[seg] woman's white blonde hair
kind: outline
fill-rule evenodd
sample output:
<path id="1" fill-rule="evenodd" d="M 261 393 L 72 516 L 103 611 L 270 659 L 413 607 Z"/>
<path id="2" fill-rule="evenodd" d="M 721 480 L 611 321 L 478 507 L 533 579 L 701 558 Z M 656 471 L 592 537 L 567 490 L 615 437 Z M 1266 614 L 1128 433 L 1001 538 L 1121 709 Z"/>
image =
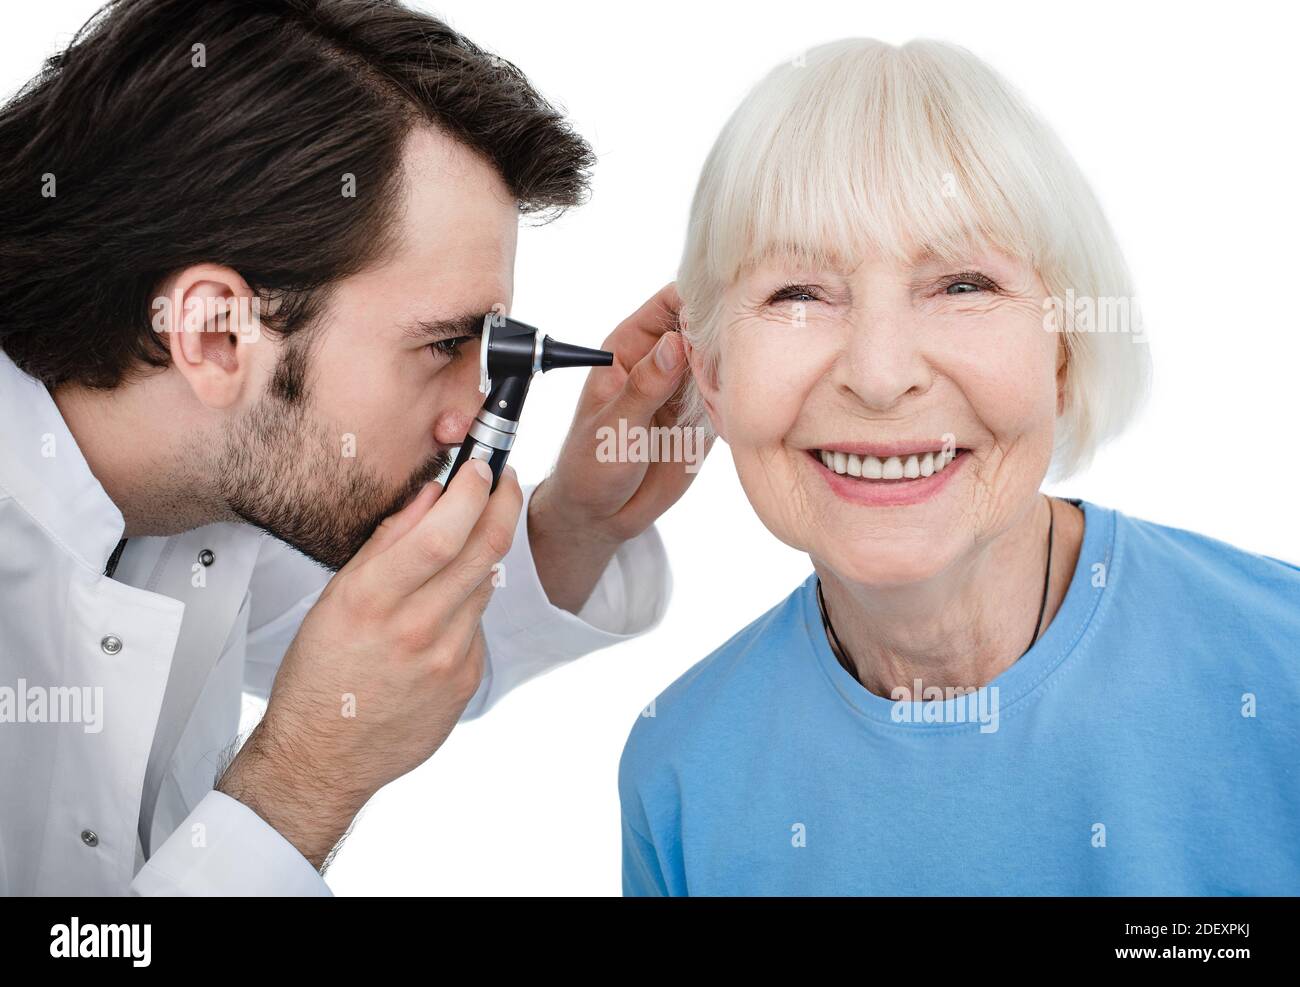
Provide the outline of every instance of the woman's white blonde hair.
<path id="1" fill-rule="evenodd" d="M 749 94 L 726 123 L 706 161 L 693 199 L 684 254 L 678 273 L 685 336 L 697 350 L 708 379 L 717 381 L 723 293 L 748 266 L 774 254 L 792 253 L 809 259 L 859 258 L 872 249 L 904 261 L 910 245 L 923 244 L 941 257 L 955 257 L 976 236 L 1033 265 L 1052 299 L 1077 301 L 1054 309 L 1066 346 L 1066 395 L 1057 424 L 1051 474 L 1060 479 L 1085 467 L 1100 445 L 1124 429 L 1146 397 L 1151 366 L 1127 265 L 1097 199 L 1062 143 L 1007 82 L 971 53 L 953 44 L 919 39 L 898 47 L 871 39 L 850 39 L 819 46 L 771 71 Z M 687 382 L 682 422 L 713 430 L 694 379 Z M 1085 326 L 1074 317 L 1089 303 L 1106 316 Z M 1112 316 L 1132 314 L 1127 328 Z"/>

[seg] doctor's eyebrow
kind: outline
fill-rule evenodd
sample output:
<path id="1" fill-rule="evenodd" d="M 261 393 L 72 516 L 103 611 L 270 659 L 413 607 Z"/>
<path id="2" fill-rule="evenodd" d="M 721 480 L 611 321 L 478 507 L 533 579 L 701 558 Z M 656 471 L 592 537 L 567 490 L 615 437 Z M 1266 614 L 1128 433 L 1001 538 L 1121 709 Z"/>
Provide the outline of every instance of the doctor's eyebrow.
<path id="1" fill-rule="evenodd" d="M 462 336 L 477 336 L 481 334 L 486 312 L 463 313 L 449 318 L 427 320 L 417 319 L 404 324 L 401 329 L 404 335 L 415 340 L 425 342 Z"/>

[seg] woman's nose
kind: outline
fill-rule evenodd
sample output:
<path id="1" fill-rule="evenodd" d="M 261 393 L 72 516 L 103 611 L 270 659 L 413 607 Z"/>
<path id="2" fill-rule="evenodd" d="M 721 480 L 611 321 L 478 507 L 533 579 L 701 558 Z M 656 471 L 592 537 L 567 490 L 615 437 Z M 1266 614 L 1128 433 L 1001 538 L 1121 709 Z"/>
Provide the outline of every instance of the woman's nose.
<path id="1" fill-rule="evenodd" d="M 911 313 L 877 309 L 862 314 L 846 326 L 847 337 L 833 372 L 833 378 L 840 389 L 851 393 L 863 404 L 875 410 L 889 410 L 907 395 L 923 393 L 930 385 L 934 375 L 920 348 L 920 332 Z"/>

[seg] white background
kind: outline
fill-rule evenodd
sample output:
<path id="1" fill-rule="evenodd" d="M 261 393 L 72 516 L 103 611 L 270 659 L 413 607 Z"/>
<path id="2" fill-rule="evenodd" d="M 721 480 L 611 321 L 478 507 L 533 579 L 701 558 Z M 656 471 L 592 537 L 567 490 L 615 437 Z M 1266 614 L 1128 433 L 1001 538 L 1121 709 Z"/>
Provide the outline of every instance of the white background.
<path id="1" fill-rule="evenodd" d="M 521 234 L 514 314 L 562 339 L 596 346 L 614 325 L 675 274 L 693 183 L 716 133 L 749 86 L 772 66 L 821 41 L 868 35 L 892 42 L 931 36 L 966 45 L 1019 87 L 1059 132 L 1100 195 L 1133 267 L 1155 367 L 1154 395 L 1144 416 L 1085 473 L 1053 489 L 1163 523 L 1197 530 L 1254 551 L 1300 562 L 1296 452 L 1300 439 L 1300 318 L 1297 314 L 1300 156 L 1295 135 L 1298 15 L 1287 4 L 985 3 L 661 2 L 639 8 L 605 3 L 451 1 L 421 5 L 523 69 L 544 94 L 563 105 L 599 154 L 592 201 L 554 224 Z M 811 570 L 809 560 L 772 539 L 748 508 L 724 445 L 718 445 L 686 499 L 659 523 L 673 562 L 675 591 L 669 616 L 651 635 L 560 669 L 507 697 L 482 720 L 461 726 L 429 763 L 381 792 L 367 807 L 328 876 L 337 894 L 617 894 L 620 886 L 616 766 L 623 742 L 640 709 L 679 674 L 789 593 Z M 5 5 L 0 44 L 0 92 L 12 94 L 99 4 L 83 0 Z M 526 483 L 544 477 L 566 428 L 583 376 L 571 371 L 535 383 L 513 463 Z"/>

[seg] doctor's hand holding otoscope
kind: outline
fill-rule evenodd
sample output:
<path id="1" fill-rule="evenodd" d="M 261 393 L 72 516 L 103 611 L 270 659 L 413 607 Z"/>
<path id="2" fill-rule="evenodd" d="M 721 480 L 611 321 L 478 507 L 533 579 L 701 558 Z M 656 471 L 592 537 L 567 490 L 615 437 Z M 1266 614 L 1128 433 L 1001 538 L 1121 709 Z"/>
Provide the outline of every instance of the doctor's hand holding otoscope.
<path id="1" fill-rule="evenodd" d="M 577 614 L 620 544 L 644 531 L 685 492 L 699 463 L 666 462 L 602 461 L 596 455 L 600 430 L 675 424 L 672 404 L 686 373 L 685 349 L 677 329 L 680 300 L 670 284 L 622 323 L 597 351 L 550 340 L 526 324 L 494 314 L 486 321 L 479 370 L 488 377 L 486 400 L 462 446 L 461 454 L 444 483 L 431 482 L 401 510 L 389 517 L 322 591 L 280 664 L 264 715 L 218 783 L 218 790 L 252 808 L 319 869 L 368 799 L 381 787 L 422 763 L 444 742 L 479 687 L 487 652 L 480 620 L 493 591 L 493 567 L 507 552 L 524 502 L 521 487 L 505 462 L 519 429 L 524 400 L 533 375 L 558 366 L 592 366 L 555 469 L 528 498 L 528 548 L 550 603 Z M 365 716 L 339 717 L 339 695 L 352 695 Z"/>

